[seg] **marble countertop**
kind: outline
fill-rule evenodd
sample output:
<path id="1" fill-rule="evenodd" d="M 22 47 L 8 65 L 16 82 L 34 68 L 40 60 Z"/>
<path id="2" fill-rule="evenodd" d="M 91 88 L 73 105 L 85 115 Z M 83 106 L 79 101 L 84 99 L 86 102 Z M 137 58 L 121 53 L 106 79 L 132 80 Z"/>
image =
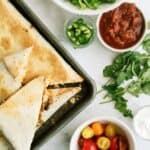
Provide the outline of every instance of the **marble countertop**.
<path id="1" fill-rule="evenodd" d="M 60 43 L 69 51 L 76 60 L 88 73 L 95 81 L 98 89 L 105 81 L 102 75 L 102 71 L 105 65 L 110 64 L 112 60 L 115 56 L 115 53 L 109 51 L 104 48 L 100 43 L 96 37 L 92 44 L 85 48 L 81 49 L 74 49 L 70 44 L 64 37 L 64 32 L 63 34 L 64 27 L 64 23 L 70 18 L 74 16 L 74 15 L 61 9 L 52 2 L 52 0 L 25 0 L 28 5 L 45 24 L 49 29 L 57 38 Z M 103 105 L 98 104 L 100 101 L 102 96 L 101 95 L 93 99 L 93 103 L 86 108 L 77 116 L 63 129 L 46 143 L 37 149 L 40 150 L 69 150 L 69 144 L 71 136 L 76 128 L 82 123 L 88 119 L 99 116 L 114 116 L 118 118 L 127 124 L 133 131 L 135 135 L 137 144 L 137 150 L 150 150 L 150 142 L 142 139 L 136 134 L 133 128 L 132 120 L 123 117 L 113 108 L 113 104 L 111 103 Z M 140 108 L 145 105 L 150 105 L 150 97 L 143 95 L 137 99 L 133 97 L 130 97 L 129 106 L 133 109 L 134 113 Z M 147 0 L 135 0 L 139 6 L 143 11 L 147 20 L 150 20 L 150 13 L 149 6 L 150 2 Z M 96 17 L 89 18 L 94 22 L 96 21 Z"/>

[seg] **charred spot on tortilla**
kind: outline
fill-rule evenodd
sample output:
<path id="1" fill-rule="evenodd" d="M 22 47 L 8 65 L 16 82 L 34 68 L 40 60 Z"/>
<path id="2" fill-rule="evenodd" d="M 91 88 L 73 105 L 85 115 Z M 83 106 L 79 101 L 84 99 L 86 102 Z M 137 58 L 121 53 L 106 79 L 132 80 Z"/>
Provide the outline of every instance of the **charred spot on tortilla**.
<path id="1" fill-rule="evenodd" d="M 0 45 L 6 50 L 8 50 L 11 46 L 11 40 L 10 39 L 6 37 L 2 37 L 0 40 Z"/>

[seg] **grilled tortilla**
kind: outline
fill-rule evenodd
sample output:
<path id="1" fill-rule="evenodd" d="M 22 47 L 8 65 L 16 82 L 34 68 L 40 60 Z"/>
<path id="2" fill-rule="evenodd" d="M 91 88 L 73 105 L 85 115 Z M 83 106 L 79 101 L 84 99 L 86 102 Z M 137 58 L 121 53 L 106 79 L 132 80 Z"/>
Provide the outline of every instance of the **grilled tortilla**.
<path id="1" fill-rule="evenodd" d="M 8 0 L 0 0 L 0 54 L 0 59 L 4 58 L 4 57 L 9 55 L 13 52 L 22 50 L 28 47 L 33 47 L 30 59 L 29 60 L 28 65 L 25 76 L 24 75 L 23 82 L 24 84 L 36 77 L 42 75 L 46 76 L 49 82 L 49 84 L 61 84 L 78 82 L 82 82 L 83 80 L 63 59 L 55 50 L 34 28 L 31 24 L 18 13 L 16 9 L 12 6 Z M 10 67 L 7 67 L 11 70 L 14 70 Z M 5 61 L 7 65 L 8 58 L 6 61 Z"/>
<path id="2" fill-rule="evenodd" d="M 9 73 L 5 65 L 3 64 L 5 63 L 0 62 L 0 104 L 8 97 L 12 94 L 18 89 L 20 88 L 21 84 L 19 82 L 15 81 L 11 74 Z"/>
<path id="3" fill-rule="evenodd" d="M 45 86 L 43 77 L 40 77 L 33 80 L 26 85 L 15 94 L 9 98 L 6 102 L 1 105 L 0 106 L 0 130 L 2 133 L 8 140 L 12 145 L 15 150 L 30 150 L 30 147 L 35 133 L 38 120 L 41 107 L 42 103 L 42 99 L 43 93 Z"/>
<path id="4" fill-rule="evenodd" d="M 41 113 L 41 121 L 44 122 L 48 120 L 59 108 L 63 105 L 71 98 L 78 93 L 81 89 L 80 87 L 73 87 L 75 88 L 70 88 L 54 89 L 48 89 L 46 90 L 44 95 L 43 98 L 43 109 Z"/>
<path id="5" fill-rule="evenodd" d="M 24 77 L 25 76 L 29 59 L 32 49 L 32 47 L 31 47 L 29 48 L 28 48 L 24 50 L 17 52 L 5 57 L 4 60 L 5 63 L 9 71 L 17 81 L 22 82 Z"/>

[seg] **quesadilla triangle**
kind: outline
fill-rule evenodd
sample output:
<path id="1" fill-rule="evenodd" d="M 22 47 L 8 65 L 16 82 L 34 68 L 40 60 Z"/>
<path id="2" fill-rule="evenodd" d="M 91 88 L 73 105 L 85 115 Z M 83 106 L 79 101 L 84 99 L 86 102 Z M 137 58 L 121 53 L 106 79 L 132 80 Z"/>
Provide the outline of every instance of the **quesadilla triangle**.
<path id="1" fill-rule="evenodd" d="M 5 57 L 4 60 L 5 63 L 9 71 L 12 75 L 17 81 L 22 82 L 23 78 L 24 78 L 26 69 L 29 59 L 30 53 L 31 55 L 32 47 L 31 47 L 29 48 L 28 48 L 24 50 L 14 53 Z"/>
<path id="2" fill-rule="evenodd" d="M 40 116 L 41 116 L 40 120 L 43 122 L 47 121 L 56 111 L 70 99 L 75 96 L 75 95 L 81 91 L 81 88 L 79 87 L 75 87 L 73 88 L 69 88 L 53 89 L 47 89 L 44 93 L 43 100 L 42 111 Z"/>
<path id="3" fill-rule="evenodd" d="M 21 82 L 24 84 L 36 77 L 39 76 L 45 76 L 47 79 L 47 83 L 51 85 L 63 84 L 79 82 L 82 82 L 83 80 L 64 60 L 58 55 L 57 55 L 52 51 L 48 51 L 44 50 L 40 51 L 41 50 L 35 50 L 31 48 L 29 48 L 24 50 L 5 57 L 4 60 L 5 63 L 8 69 L 12 74 L 15 78 L 16 80 Z"/>
<path id="4" fill-rule="evenodd" d="M 21 84 L 15 80 L 12 76 L 8 71 L 4 63 L 1 62 L 0 65 L 0 104 L 11 95 L 17 90 L 21 87 Z"/>
<path id="5" fill-rule="evenodd" d="M 24 79 L 24 81 L 25 83 L 32 79 L 34 77 L 41 75 L 46 77 L 49 85 L 53 85 L 70 83 L 81 82 L 83 81 L 83 78 L 78 75 L 73 69 L 70 65 L 69 65 L 55 52 L 53 48 L 52 48 L 48 50 L 37 50 L 33 49 L 32 52 L 28 65 L 26 75 Z"/>
<path id="6" fill-rule="evenodd" d="M 42 103 L 42 99 L 43 93 L 45 86 L 43 77 L 40 77 L 33 80 L 26 85 L 16 93 L 12 96 L 4 103 L 0 106 L 0 131 L 12 145 L 15 150 L 30 150 L 30 147 L 36 130 L 36 126 L 38 122 L 39 115 Z"/>

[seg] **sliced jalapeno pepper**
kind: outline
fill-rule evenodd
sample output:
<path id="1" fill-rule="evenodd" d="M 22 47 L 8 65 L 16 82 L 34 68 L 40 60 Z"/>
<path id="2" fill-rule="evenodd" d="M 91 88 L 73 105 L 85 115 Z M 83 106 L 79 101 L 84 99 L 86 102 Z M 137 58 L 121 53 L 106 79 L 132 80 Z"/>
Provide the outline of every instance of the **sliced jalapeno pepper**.
<path id="1" fill-rule="evenodd" d="M 82 18 L 78 18 L 80 19 L 75 20 L 69 24 L 66 30 L 66 32 L 67 36 L 72 43 L 77 46 L 85 45 L 86 44 L 92 39 L 94 31 L 93 26 L 89 24 L 85 23 L 85 22 Z"/>

